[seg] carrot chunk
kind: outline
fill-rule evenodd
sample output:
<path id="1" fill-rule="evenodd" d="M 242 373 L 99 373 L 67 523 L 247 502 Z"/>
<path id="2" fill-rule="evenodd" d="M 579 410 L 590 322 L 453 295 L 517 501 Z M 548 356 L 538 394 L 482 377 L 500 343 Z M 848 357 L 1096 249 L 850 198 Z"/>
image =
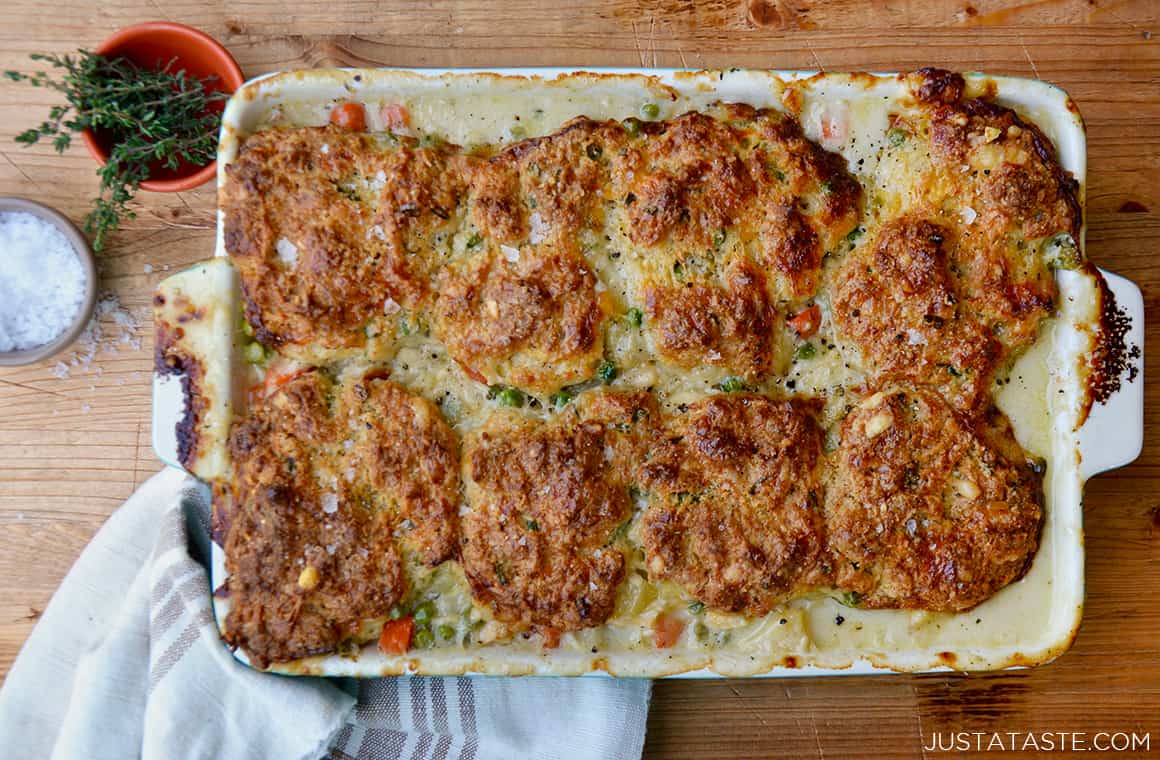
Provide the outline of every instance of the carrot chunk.
<path id="1" fill-rule="evenodd" d="M 329 122 L 343 128 L 354 131 L 365 131 L 367 124 L 365 109 L 361 104 L 353 102 L 345 102 L 334 107 L 330 113 Z"/>
<path id="2" fill-rule="evenodd" d="M 673 614 L 661 613 L 653 622 L 654 636 L 654 643 L 657 648 L 670 648 L 677 642 L 685 626 L 684 622 Z"/>
<path id="3" fill-rule="evenodd" d="M 379 638 L 378 644 L 379 648 L 383 653 L 393 655 L 403 655 L 409 650 L 414 629 L 414 622 L 412 617 L 408 616 L 395 620 L 389 620 L 385 623 Z"/>
<path id="4" fill-rule="evenodd" d="M 790 318 L 787 322 L 795 332 L 803 339 L 808 339 L 818 332 L 821 322 L 821 312 L 819 306 L 813 305 Z"/>

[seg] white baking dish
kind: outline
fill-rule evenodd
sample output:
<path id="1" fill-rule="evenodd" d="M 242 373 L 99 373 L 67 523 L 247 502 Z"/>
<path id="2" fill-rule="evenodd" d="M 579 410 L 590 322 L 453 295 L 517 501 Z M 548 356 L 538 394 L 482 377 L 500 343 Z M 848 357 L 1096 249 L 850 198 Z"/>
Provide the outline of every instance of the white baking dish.
<path id="1" fill-rule="evenodd" d="M 1082 512 L 1082 484 L 1093 475 L 1131 462 L 1141 450 L 1143 431 L 1142 355 L 1133 354 L 1119 390 L 1087 412 L 1092 358 L 1098 343 L 1114 339 L 1101 325 L 1112 309 L 1109 293 L 1131 324 L 1122 339 L 1130 346 L 1143 346 L 1143 304 L 1139 288 L 1119 276 L 1094 271 L 1058 273 L 1061 309 L 1054 326 L 1024 359 L 1026 381 L 1009 384 L 996 398 L 1013 419 L 1021 441 L 1038 434 L 1050 465 L 1045 483 L 1048 516 L 1039 553 L 1028 575 L 971 612 L 954 615 L 848 609 L 825 597 L 804 602 L 798 641 L 784 640 L 760 658 L 716 654 L 702 649 L 654 651 L 603 649 L 597 655 L 576 647 L 534 652 L 496 644 L 478 649 L 445 648 L 389 657 L 368 646 L 357 658 L 334 655 L 273 666 L 280 672 L 362 677 L 405 672 L 436 673 L 580 674 L 597 673 L 639 676 L 806 675 L 947 669 L 983 670 L 1033 665 L 1049 661 L 1068 649 L 1080 623 L 1084 596 Z M 243 136 L 273 109 L 304 102 L 324 105 L 349 98 L 390 101 L 405 95 L 434 109 L 453 108 L 459 92 L 484 100 L 505 92 L 527 99 L 559 99 L 561 93 L 583 93 L 583 107 L 561 116 L 626 117 L 625 105 L 664 93 L 675 93 L 674 112 L 721 100 L 779 107 L 787 85 L 806 94 L 800 117 L 808 135 L 817 140 L 820 110 L 896 95 L 902 85 L 894 75 L 816 75 L 806 72 L 684 72 L 664 70 L 577 72 L 555 68 L 480 72 L 354 70 L 293 72 L 254 79 L 233 96 L 225 112 L 219 159 L 219 184 Z M 1081 204 L 1085 182 L 1085 141 L 1082 121 L 1066 93 L 1041 81 L 971 75 L 971 86 L 993 85 L 999 101 L 1035 121 L 1056 144 L 1061 164 L 1079 180 Z M 236 306 L 237 284 L 228 268 L 208 263 L 176 276 L 188 292 L 218 293 L 217 301 L 226 305 L 217 320 L 216 354 L 207 358 L 226 406 L 207 415 L 207 423 L 228 429 L 233 339 L 228 311 Z M 154 378 L 153 444 L 162 461 L 180 468 L 175 430 L 187 412 L 180 378 L 171 374 Z M 1045 399 L 1053 422 L 1039 433 L 1019 424 L 1019 408 L 1030 396 Z M 210 451 L 193 469 L 202 476 L 222 471 L 223 455 Z M 223 550 L 213 545 L 213 586 L 225 578 Z M 850 625 L 843 630 L 821 625 L 837 615 Z M 214 599 L 219 621 L 223 621 L 229 600 Z M 224 256 L 220 224 L 216 255 Z M 856 628 L 877 633 L 861 638 L 852 633 Z"/>

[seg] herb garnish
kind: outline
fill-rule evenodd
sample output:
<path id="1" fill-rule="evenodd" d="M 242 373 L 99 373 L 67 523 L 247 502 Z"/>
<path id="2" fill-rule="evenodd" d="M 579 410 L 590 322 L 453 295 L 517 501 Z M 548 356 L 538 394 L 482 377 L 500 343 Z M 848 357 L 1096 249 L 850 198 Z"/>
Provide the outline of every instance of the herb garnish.
<path id="1" fill-rule="evenodd" d="M 176 170 L 182 162 L 203 167 L 215 158 L 221 114 L 210 110 L 210 105 L 229 97 L 226 93 L 208 92 L 204 82 L 180 69 L 172 71 L 175 60 L 156 70 L 147 70 L 123 58 L 110 59 L 82 49 L 75 55 L 31 54 L 31 60 L 48 62 L 53 68 L 62 70 L 59 80 L 42 71 L 31 75 L 15 71 L 4 72 L 9 80 L 57 90 L 64 95 L 68 104 L 51 107 L 48 120 L 15 136 L 18 143 L 32 144 L 49 137 L 58 154 L 70 147 L 72 135 L 88 129 L 110 135 L 112 144 L 107 163 L 98 170 L 100 193 L 84 226 L 93 239 L 93 249 L 102 250 L 107 233 L 118 227 L 120 220 L 136 216 L 127 206 L 139 186 L 157 166 Z"/>

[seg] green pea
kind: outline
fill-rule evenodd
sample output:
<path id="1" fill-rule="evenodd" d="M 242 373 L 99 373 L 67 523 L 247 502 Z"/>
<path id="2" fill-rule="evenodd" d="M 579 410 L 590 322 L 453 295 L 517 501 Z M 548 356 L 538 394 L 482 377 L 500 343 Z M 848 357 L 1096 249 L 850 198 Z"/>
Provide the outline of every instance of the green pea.
<path id="1" fill-rule="evenodd" d="M 403 617 L 403 611 L 400 607 L 396 606 L 392 606 L 388 614 L 388 618 L 391 620 L 397 620 Z"/>
<path id="2" fill-rule="evenodd" d="M 564 407 L 571 401 L 574 396 L 571 392 L 562 389 L 551 394 L 550 401 L 553 407 L 558 409 Z"/>
<path id="3" fill-rule="evenodd" d="M 697 615 L 703 612 L 705 608 L 705 604 L 700 601 L 695 601 L 688 605 L 688 609 L 692 614 Z"/>
<path id="4" fill-rule="evenodd" d="M 519 389 L 506 387 L 496 392 L 496 400 L 503 406 L 518 408 L 523 406 L 525 398 L 523 393 Z"/>
<path id="5" fill-rule="evenodd" d="M 629 137 L 633 137 L 639 135 L 641 127 L 640 121 L 635 118 L 627 118 L 621 123 Z"/>
<path id="6" fill-rule="evenodd" d="M 242 329 L 244 334 L 248 337 L 254 337 L 254 329 L 248 320 L 243 320 L 242 325 Z"/>
<path id="7" fill-rule="evenodd" d="M 594 161 L 599 160 L 602 154 L 602 146 L 593 143 L 586 146 L 586 154 L 588 158 Z"/>
<path id="8" fill-rule="evenodd" d="M 898 128 L 892 128 L 887 131 L 887 137 L 889 144 L 893 147 L 899 147 L 906 141 L 909 135 L 905 130 Z"/>
<path id="9" fill-rule="evenodd" d="M 538 522 L 534 519 L 528 518 L 525 522 L 527 529 L 532 532 L 537 532 L 540 530 L 540 526 Z"/>
<path id="10" fill-rule="evenodd" d="M 734 393 L 744 391 L 746 388 L 742 379 L 734 376 L 726 378 L 716 385 L 720 390 L 726 393 Z"/>
<path id="11" fill-rule="evenodd" d="M 513 139 L 523 139 L 526 135 L 526 131 L 524 127 L 520 125 L 514 125 L 509 129 L 510 134 Z"/>
<path id="12" fill-rule="evenodd" d="M 634 307 L 629 309 L 626 315 L 629 322 L 634 328 L 640 328 L 643 323 L 643 313 L 641 309 Z"/>
<path id="13" fill-rule="evenodd" d="M 660 113 L 660 107 L 656 103 L 650 102 L 645 102 L 640 108 L 640 113 L 643 118 L 651 120 L 652 119 L 656 119 Z"/>
<path id="14" fill-rule="evenodd" d="M 843 593 L 841 602 L 844 606 L 851 607 L 857 607 L 861 601 L 861 594 L 856 591 L 848 591 Z"/>
<path id="15" fill-rule="evenodd" d="M 726 232 L 723 228 L 715 232 L 713 236 L 713 246 L 715 250 L 719 250 L 726 240 Z"/>
<path id="16" fill-rule="evenodd" d="M 456 630 L 453 626 L 446 624 L 442 624 L 437 627 L 436 631 L 441 639 L 449 641 L 453 639 L 456 634 Z"/>
<path id="17" fill-rule="evenodd" d="M 245 352 L 245 357 L 248 362 L 252 364 L 260 364 L 265 360 L 266 356 L 264 347 L 259 342 L 251 342 L 246 345 Z"/>
<path id="18" fill-rule="evenodd" d="M 435 642 L 434 636 L 429 628 L 425 627 L 417 627 L 412 634 L 412 647 L 424 649 L 432 647 Z"/>
<path id="19" fill-rule="evenodd" d="M 1082 257 L 1074 240 L 1070 235 L 1062 234 L 1056 236 L 1051 242 L 1058 252 L 1056 257 L 1049 262 L 1049 266 L 1055 269 L 1072 270 L 1077 269 L 1082 263 Z"/>
<path id="20" fill-rule="evenodd" d="M 817 352 L 816 346 L 810 342 L 806 342 L 799 345 L 795 350 L 794 357 L 797 360 L 806 360 L 814 358 Z"/>
<path id="21" fill-rule="evenodd" d="M 480 245 L 482 241 L 482 236 L 477 232 L 470 235 L 466 242 L 466 247 L 470 249 L 476 247 Z"/>
<path id="22" fill-rule="evenodd" d="M 597 375 L 603 383 L 608 384 L 612 383 L 619 374 L 616 365 L 609 361 L 605 360 L 598 366 Z"/>
<path id="23" fill-rule="evenodd" d="M 434 617 L 436 613 L 436 608 L 434 603 L 428 600 L 421 603 L 414 608 L 412 615 L 416 624 L 425 624 L 430 622 Z"/>

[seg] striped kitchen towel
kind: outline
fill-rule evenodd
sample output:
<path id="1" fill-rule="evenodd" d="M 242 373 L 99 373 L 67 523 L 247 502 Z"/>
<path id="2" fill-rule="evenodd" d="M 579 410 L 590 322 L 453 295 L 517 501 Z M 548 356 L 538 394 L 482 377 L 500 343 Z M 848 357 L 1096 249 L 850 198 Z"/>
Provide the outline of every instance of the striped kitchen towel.
<path id="1" fill-rule="evenodd" d="M 273 758 L 399 759 L 584 758 L 619 760 L 641 756 L 649 695 L 648 680 L 523 678 L 385 678 L 358 682 L 286 677 L 259 673 L 239 664 L 217 636 L 204 566 L 193 557 L 204 556 L 208 507 L 204 489 L 178 471 L 166 470 L 150 479 L 106 522 L 61 584 L 0 688 L 0 743 L 5 757 L 20 758 Z"/>

